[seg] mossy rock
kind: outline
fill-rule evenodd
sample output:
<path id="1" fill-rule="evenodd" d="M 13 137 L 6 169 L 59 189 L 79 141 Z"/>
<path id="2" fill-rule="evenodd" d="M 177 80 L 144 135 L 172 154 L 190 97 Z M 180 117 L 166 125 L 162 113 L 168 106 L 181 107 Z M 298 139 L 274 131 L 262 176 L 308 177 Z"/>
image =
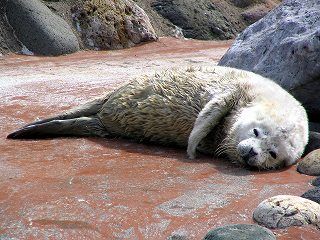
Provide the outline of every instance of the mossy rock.
<path id="1" fill-rule="evenodd" d="M 149 41 L 153 41 L 157 39 L 157 37 L 151 25 L 148 17 L 141 8 L 136 5 L 132 0 L 121 0 L 117 1 L 105 0 L 86 0 L 72 8 L 74 22 L 78 30 L 82 33 L 82 37 L 87 47 L 98 50 L 127 48 L 139 43 Z"/>

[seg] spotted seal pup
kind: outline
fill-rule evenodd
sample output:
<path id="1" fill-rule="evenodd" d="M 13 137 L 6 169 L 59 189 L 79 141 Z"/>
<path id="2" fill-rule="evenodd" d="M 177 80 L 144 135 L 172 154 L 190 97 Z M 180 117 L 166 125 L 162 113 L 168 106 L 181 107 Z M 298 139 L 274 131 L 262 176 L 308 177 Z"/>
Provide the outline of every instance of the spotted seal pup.
<path id="1" fill-rule="evenodd" d="M 167 145 L 174 145 L 187 148 L 189 158 L 195 158 L 196 151 L 223 157 L 238 163 L 262 169 L 271 169 L 293 164 L 301 157 L 308 140 L 308 121 L 305 109 L 287 92 L 274 82 L 259 75 L 246 71 L 223 67 L 215 67 L 188 68 L 168 70 L 151 76 L 141 76 L 102 97 L 57 116 L 29 124 L 10 134 L 8 138 L 14 139 L 55 137 L 60 136 L 91 136 L 108 137 L 117 136 Z"/>

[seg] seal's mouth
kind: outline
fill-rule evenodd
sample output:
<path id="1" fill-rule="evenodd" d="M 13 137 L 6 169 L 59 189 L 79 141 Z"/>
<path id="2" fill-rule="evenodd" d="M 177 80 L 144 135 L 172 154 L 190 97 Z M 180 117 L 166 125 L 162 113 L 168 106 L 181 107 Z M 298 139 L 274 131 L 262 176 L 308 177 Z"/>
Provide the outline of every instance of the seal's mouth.
<path id="1" fill-rule="evenodd" d="M 236 161 L 233 161 L 233 162 L 241 167 L 251 171 L 258 171 L 269 170 L 265 166 L 257 165 L 255 160 L 254 159 L 250 159 L 250 157 L 241 157 L 241 155 L 239 154 L 236 159 Z"/>
<path id="2" fill-rule="evenodd" d="M 249 170 L 254 171 L 264 171 L 273 170 L 277 170 L 281 169 L 285 167 L 285 165 L 284 163 L 280 163 L 276 165 L 269 165 L 265 163 L 258 163 L 253 157 L 253 159 L 251 158 L 245 159 L 243 157 L 241 163 L 243 167 Z"/>

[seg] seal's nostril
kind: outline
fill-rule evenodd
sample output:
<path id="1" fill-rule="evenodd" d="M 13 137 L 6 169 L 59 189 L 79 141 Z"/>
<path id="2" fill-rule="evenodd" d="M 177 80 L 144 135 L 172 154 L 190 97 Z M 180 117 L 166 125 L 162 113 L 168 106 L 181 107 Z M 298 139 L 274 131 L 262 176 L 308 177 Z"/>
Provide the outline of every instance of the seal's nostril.
<path id="1" fill-rule="evenodd" d="M 251 162 L 254 160 L 251 158 L 255 156 L 259 154 L 253 149 L 255 148 L 251 148 L 249 152 L 246 153 L 248 154 L 243 155 L 242 158 L 243 159 L 245 163 L 250 165 L 250 161 Z"/>
<path id="2" fill-rule="evenodd" d="M 251 148 L 248 154 L 249 157 L 252 157 L 257 155 L 257 151 L 256 153 L 253 148 Z"/>

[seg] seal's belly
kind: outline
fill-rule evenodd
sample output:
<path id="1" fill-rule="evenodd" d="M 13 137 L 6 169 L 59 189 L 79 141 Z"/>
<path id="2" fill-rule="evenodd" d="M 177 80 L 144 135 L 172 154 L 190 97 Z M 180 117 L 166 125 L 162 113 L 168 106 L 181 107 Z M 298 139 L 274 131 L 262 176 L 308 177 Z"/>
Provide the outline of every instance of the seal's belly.
<path id="1" fill-rule="evenodd" d="M 170 75 L 166 76 L 157 76 L 133 81 L 112 93 L 109 98 L 103 106 L 99 114 L 100 119 L 109 133 L 114 135 L 155 142 L 165 144 L 169 144 L 173 143 L 182 146 L 187 146 L 188 138 L 198 114 L 211 97 L 207 89 L 208 83 L 194 79 L 194 81 L 185 80 L 193 76 L 174 77 L 173 79 Z"/>

